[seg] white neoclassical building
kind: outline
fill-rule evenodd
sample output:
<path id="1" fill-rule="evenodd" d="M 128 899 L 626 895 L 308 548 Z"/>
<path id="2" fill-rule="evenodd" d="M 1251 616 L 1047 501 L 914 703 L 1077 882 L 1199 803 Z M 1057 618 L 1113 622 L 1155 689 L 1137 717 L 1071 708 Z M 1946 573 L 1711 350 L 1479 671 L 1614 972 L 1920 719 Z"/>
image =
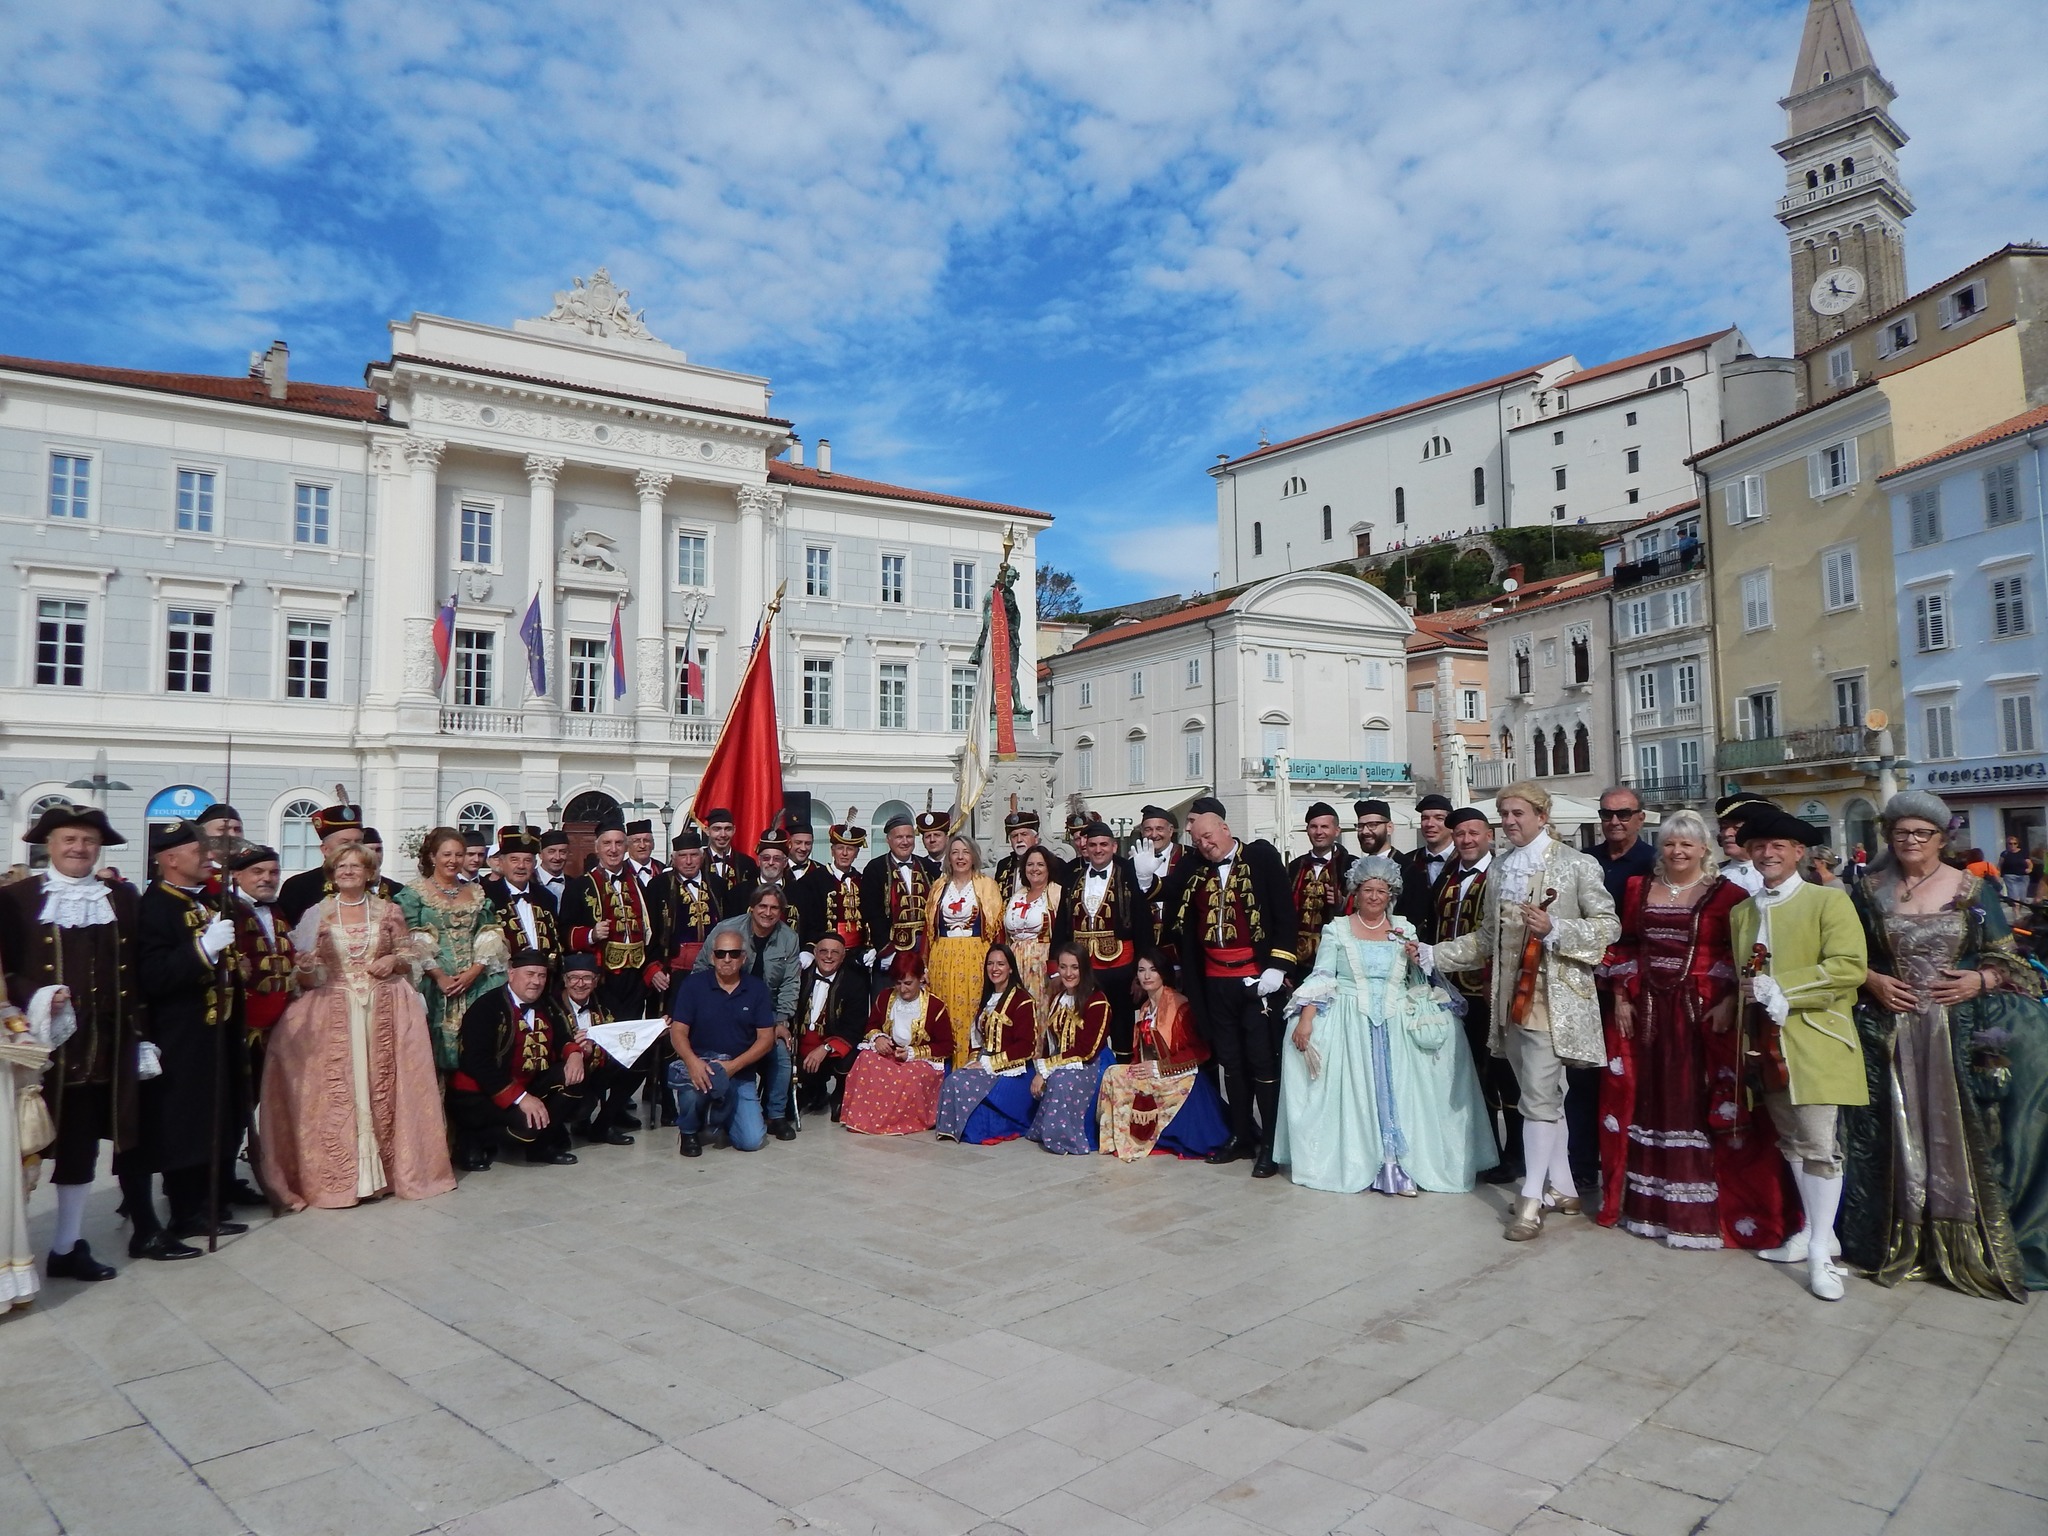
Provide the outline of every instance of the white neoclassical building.
<path id="1" fill-rule="evenodd" d="M 839 475 L 821 438 L 812 465 L 762 378 L 706 366 L 653 338 L 603 271 L 558 296 L 551 315 L 502 327 L 422 314 L 392 325 L 390 358 L 370 365 L 363 389 L 293 382 L 282 343 L 253 361 L 248 377 L 169 374 L 16 358 L 0 359 L 0 534 L 14 578 L 0 592 L 0 782 L 12 859 L 29 857 L 18 836 L 48 796 L 100 794 L 117 823 L 133 830 L 207 798 L 233 798 L 254 836 L 277 840 L 294 866 L 313 856 L 305 815 L 344 785 L 391 843 L 438 821 L 487 827 L 518 819 L 582 827 L 611 805 L 678 818 L 708 757 L 767 600 L 785 588 L 774 653 L 786 786 L 873 825 L 898 806 L 947 805 L 974 687 L 971 656 L 1006 531 L 1015 531 L 1022 657 L 1033 657 L 1034 543 L 1045 513 Z M 534 690 L 521 622 L 538 602 L 547 689 Z M 453 599 L 446 666 L 436 652 L 435 616 Z M 701 668 L 697 697 L 683 687 L 686 648 Z"/>

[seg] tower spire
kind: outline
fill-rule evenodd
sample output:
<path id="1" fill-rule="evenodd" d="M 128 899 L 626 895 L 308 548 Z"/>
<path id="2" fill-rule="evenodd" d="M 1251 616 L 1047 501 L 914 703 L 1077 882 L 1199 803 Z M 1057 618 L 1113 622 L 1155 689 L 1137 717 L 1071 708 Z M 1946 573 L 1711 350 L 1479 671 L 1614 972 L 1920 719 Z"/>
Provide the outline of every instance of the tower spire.
<path id="1" fill-rule="evenodd" d="M 1852 0 L 1809 0 L 1809 7 L 1790 95 L 1795 98 L 1860 69 L 1875 71 L 1875 63 Z"/>

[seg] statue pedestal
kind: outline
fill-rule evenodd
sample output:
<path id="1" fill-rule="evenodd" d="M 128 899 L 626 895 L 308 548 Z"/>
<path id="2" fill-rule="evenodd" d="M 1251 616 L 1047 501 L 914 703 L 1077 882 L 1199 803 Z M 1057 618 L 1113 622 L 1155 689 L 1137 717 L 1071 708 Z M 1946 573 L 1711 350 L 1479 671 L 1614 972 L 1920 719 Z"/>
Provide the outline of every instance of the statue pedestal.
<path id="1" fill-rule="evenodd" d="M 990 765 L 986 784 L 963 829 L 990 857 L 999 857 L 1008 850 L 1003 824 L 1013 794 L 1018 809 L 1038 812 L 1041 822 L 1041 840 L 1051 843 L 1059 837 L 1065 812 L 1056 799 L 1058 750 L 1035 739 L 1020 737 L 1017 756 Z"/>

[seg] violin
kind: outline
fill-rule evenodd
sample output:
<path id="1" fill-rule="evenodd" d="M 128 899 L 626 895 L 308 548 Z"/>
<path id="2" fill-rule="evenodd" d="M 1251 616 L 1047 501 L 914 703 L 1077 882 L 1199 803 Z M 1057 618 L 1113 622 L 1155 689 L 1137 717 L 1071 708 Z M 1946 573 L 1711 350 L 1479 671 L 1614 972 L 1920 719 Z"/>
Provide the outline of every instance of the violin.
<path id="1" fill-rule="evenodd" d="M 1525 939 L 1509 1013 L 1510 1021 L 1516 1025 L 1522 1024 L 1528 1014 L 1541 968 L 1544 946 L 1541 936 L 1532 935 Z M 1547 911 L 1560 893 L 1554 888 L 1547 888 L 1538 908 Z"/>

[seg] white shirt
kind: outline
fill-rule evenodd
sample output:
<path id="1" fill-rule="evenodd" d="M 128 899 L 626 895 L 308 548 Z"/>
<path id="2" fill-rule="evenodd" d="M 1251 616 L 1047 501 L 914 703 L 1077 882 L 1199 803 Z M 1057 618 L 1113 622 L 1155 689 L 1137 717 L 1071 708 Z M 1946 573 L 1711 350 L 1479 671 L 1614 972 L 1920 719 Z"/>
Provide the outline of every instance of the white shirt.
<path id="1" fill-rule="evenodd" d="M 1553 842 L 1548 832 L 1540 832 L 1526 846 L 1511 849 L 1501 857 L 1496 882 L 1500 890 L 1500 900 L 1503 908 L 1532 899 L 1532 890 L 1538 881 Z"/>
<path id="2" fill-rule="evenodd" d="M 1458 893 L 1461 900 L 1468 894 L 1472 881 L 1490 868 L 1494 855 L 1489 851 L 1459 880 Z"/>
<path id="3" fill-rule="evenodd" d="M 544 874 L 539 877 L 539 884 L 550 893 L 558 903 L 564 897 L 566 888 L 566 875 L 550 876 Z"/>
<path id="4" fill-rule="evenodd" d="M 1758 876 L 1758 887 L 1751 897 L 1759 912 L 1759 926 L 1757 941 L 1769 950 L 1771 946 L 1771 916 L 1774 909 L 1797 895 L 1805 883 L 1796 870 L 1777 886 L 1769 886 Z"/>
<path id="5" fill-rule="evenodd" d="M 237 894 L 241 901 L 254 912 L 265 933 L 267 940 L 274 944 L 276 940 L 276 933 L 274 915 L 270 906 L 259 902 L 238 887 Z"/>
<path id="6" fill-rule="evenodd" d="M 837 973 L 834 977 L 818 976 L 817 980 L 824 984 L 812 986 L 808 1023 L 811 1028 L 822 1030 L 823 1020 L 830 994 L 830 986 Z"/>
<path id="7" fill-rule="evenodd" d="M 1432 885 L 1440 876 L 1445 865 L 1455 858 L 1455 842 L 1448 842 L 1439 850 L 1428 849 L 1425 845 L 1425 853 L 1428 869 L 1428 878 Z"/>
<path id="8" fill-rule="evenodd" d="M 39 915 L 39 921 L 67 928 L 86 927 L 115 923 L 116 918 L 109 899 L 107 885 L 94 873 L 79 877 L 68 876 L 48 868 L 44 873 L 44 902 Z"/>
<path id="9" fill-rule="evenodd" d="M 539 942 L 535 922 L 532 914 L 530 892 L 523 888 L 514 891 L 508 884 L 507 889 L 529 947 L 538 947 Z"/>
<path id="10" fill-rule="evenodd" d="M 922 1020 L 925 1009 L 924 995 L 921 993 L 916 997 L 907 1001 L 898 994 L 892 996 L 887 1014 L 892 1042 L 899 1047 L 907 1048 L 913 1043 L 915 1026 Z"/>
<path id="11" fill-rule="evenodd" d="M 1724 864 L 1718 872 L 1753 896 L 1765 888 L 1765 882 L 1750 860 L 1744 859 Z"/>
<path id="12" fill-rule="evenodd" d="M 1082 878 L 1082 899 L 1084 907 L 1091 918 L 1097 915 L 1106 896 L 1107 887 L 1113 868 L 1112 864 L 1098 869 L 1092 866 L 1087 867 Z"/>
<path id="13" fill-rule="evenodd" d="M 950 936 L 957 936 L 971 932 L 978 905 L 972 884 L 965 887 L 949 884 L 941 898 L 939 916 L 942 930 Z"/>
<path id="14" fill-rule="evenodd" d="M 1046 934 L 1047 901 L 1045 892 L 1036 896 L 1020 891 L 1006 904 L 1005 925 L 1007 934 L 1012 941 L 1035 941 Z"/>

